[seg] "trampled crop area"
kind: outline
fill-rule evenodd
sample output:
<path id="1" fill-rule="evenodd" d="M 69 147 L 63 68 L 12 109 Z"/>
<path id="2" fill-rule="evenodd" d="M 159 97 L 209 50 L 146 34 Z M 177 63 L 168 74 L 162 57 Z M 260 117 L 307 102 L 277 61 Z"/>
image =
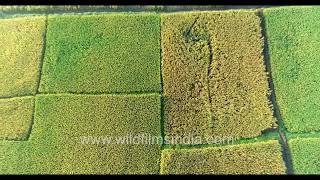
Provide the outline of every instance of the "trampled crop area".
<path id="1" fill-rule="evenodd" d="M 273 126 L 275 120 L 272 116 L 272 108 L 268 99 L 269 94 L 268 83 L 262 55 L 263 42 L 261 38 L 259 17 L 252 11 L 234 11 L 232 12 L 181 13 L 166 14 L 162 15 L 162 68 L 165 103 L 165 131 L 168 135 L 179 136 L 186 134 L 192 134 L 200 136 L 230 136 L 238 138 L 246 138 L 258 136 L 264 130 Z"/>
<path id="2" fill-rule="evenodd" d="M 300 7 L 271 7 L 259 9 L 222 10 L 174 12 L 100 12 L 94 6 L 91 13 L 80 12 L 68 13 L 71 7 L 60 8 L 57 14 L 54 9 L 34 9 L 35 14 L 31 14 L 32 8 L 23 14 L 0 15 L 0 174 L 320 174 L 319 118 L 319 60 L 320 54 L 317 49 L 320 45 L 320 6 Z"/>

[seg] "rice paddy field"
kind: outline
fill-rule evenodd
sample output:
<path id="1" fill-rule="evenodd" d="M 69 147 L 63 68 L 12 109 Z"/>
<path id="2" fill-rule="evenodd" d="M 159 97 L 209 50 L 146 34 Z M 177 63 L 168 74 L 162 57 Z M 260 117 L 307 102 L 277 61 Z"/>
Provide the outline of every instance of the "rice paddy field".
<path id="1" fill-rule="evenodd" d="M 243 9 L 227 9 L 165 11 L 166 6 L 145 7 L 143 11 L 104 11 L 102 7 L 28 7 L 0 6 L 0 174 L 151 174 L 155 175 L 190 174 L 320 174 L 320 51 L 320 6 L 270 7 Z"/>

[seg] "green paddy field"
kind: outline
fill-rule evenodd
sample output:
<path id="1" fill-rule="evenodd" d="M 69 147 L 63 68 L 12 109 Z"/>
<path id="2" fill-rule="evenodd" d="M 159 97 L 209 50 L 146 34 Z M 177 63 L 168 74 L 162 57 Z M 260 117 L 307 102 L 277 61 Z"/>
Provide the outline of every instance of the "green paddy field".
<path id="1" fill-rule="evenodd" d="M 98 7 L 91 7 L 92 12 L 77 12 L 77 8 L 67 7 L 63 9 L 48 7 L 26 7 L 21 14 L 18 7 L 0 7 L 0 174 L 320 174 L 320 6 L 272 7 L 245 9 L 180 11 L 172 12 L 161 11 L 161 7 L 150 7 L 144 12 L 104 12 Z"/>

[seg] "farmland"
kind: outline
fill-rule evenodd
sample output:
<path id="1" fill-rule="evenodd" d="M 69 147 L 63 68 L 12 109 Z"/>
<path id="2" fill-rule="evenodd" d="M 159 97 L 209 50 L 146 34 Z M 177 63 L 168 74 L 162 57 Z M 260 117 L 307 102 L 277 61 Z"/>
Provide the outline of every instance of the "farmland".
<path id="1" fill-rule="evenodd" d="M 319 81 L 320 73 L 320 65 L 319 61 L 320 55 L 318 51 L 320 44 L 319 40 L 320 36 L 320 23 L 318 20 L 320 17 L 320 9 L 308 7 L 305 8 L 297 7 L 282 9 L 283 8 L 274 9 L 268 9 L 264 11 L 266 23 L 266 29 L 269 47 L 270 60 L 277 99 L 286 128 L 291 132 L 308 132 L 320 130 L 320 123 L 318 118 L 320 115 L 319 105 L 320 101 Z"/>
<path id="2" fill-rule="evenodd" d="M 222 147 L 214 147 L 195 149 L 166 149 L 162 151 L 162 158 L 161 162 L 162 164 L 160 173 L 165 174 L 284 174 L 285 172 L 284 162 L 282 160 L 280 144 L 275 140 L 270 141 L 237 145 L 229 145 Z"/>
<path id="3" fill-rule="evenodd" d="M 15 7 L 0 6 L 0 174 L 210 174 L 320 174 L 319 154 L 320 124 L 317 118 L 319 114 L 319 51 L 320 7 L 315 6 L 205 11 L 166 12 L 167 7 L 150 6 L 143 12 L 103 12 L 104 7 L 71 6 Z M 191 137 L 194 141 L 183 141 Z M 115 10 L 122 7 L 108 7 Z"/>
<path id="4" fill-rule="evenodd" d="M 36 97 L 36 112 L 31 135 L 29 141 L 11 142 L 0 147 L 5 152 L 19 152 L 16 154 L 10 154 L 4 157 L 4 161 L 0 162 L 0 171 L 4 173 L 39 173 L 43 174 L 52 173 L 74 174 L 107 173 L 117 174 L 122 173 L 144 173 L 142 174 L 156 173 L 159 167 L 160 145 L 151 145 L 137 144 L 139 145 L 116 144 L 96 145 L 89 141 L 83 144 L 80 141 L 82 136 L 102 136 L 119 137 L 127 135 L 129 133 L 134 136 L 143 133 L 148 133 L 154 136 L 160 136 L 160 95 L 149 95 L 145 96 L 135 95 L 122 96 L 114 95 L 42 95 Z"/>
<path id="5" fill-rule="evenodd" d="M 78 93 L 104 93 L 133 92 L 161 92 L 160 75 L 160 56 L 159 25 L 160 16 L 153 14 L 141 14 L 137 15 L 133 14 L 110 14 L 106 15 L 100 14 L 96 15 L 79 15 L 61 16 L 57 15 L 48 17 L 48 27 L 46 53 L 43 68 L 43 74 L 39 90 L 40 92 L 53 93 L 69 92 Z"/>
<path id="6" fill-rule="evenodd" d="M 34 105 L 34 98 L 31 96 L 24 96 L 26 97 L 18 98 L 4 99 L 0 99 L 0 139 L 19 140 L 26 139 L 28 134 L 31 127 L 33 117 Z"/>
<path id="7" fill-rule="evenodd" d="M 230 136 L 240 138 L 254 137 L 260 135 L 262 131 L 275 125 L 275 120 L 272 116 L 272 107 L 268 99 L 269 93 L 267 75 L 263 62 L 262 52 L 263 42 L 261 38 L 259 17 L 252 11 L 234 11 L 230 12 L 182 13 L 166 14 L 162 16 L 162 71 L 164 84 L 165 108 L 165 132 L 172 136 L 187 134 L 194 134 L 200 136 Z"/>
<path id="8" fill-rule="evenodd" d="M 45 30 L 45 18 L 43 15 L 38 17 L 26 17 L 11 19 L 5 19 L 0 21 L 0 37 L 1 41 L 0 46 L 0 97 L 8 97 L 32 95 L 36 94 L 39 78 L 39 71 L 41 62 L 43 45 L 43 37 Z"/>
<path id="9" fill-rule="evenodd" d="M 289 145 L 291 150 L 294 169 L 295 174 L 319 174 L 320 170 L 320 163 L 319 165 L 320 159 L 319 160 L 320 154 L 320 149 L 319 145 L 320 141 L 320 138 L 297 138 L 293 139 L 289 139 Z"/>

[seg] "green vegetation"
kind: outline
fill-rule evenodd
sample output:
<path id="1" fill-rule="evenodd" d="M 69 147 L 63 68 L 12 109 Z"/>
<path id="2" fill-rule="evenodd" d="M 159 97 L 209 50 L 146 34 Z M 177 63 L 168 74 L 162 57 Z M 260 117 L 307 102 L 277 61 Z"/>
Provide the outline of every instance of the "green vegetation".
<path id="1" fill-rule="evenodd" d="M 48 17 L 48 29 L 46 47 L 46 54 L 44 62 L 42 77 L 39 91 L 49 93 L 69 92 L 82 93 L 98 93 L 105 92 L 109 93 L 128 92 L 150 92 L 161 92 L 160 69 L 160 29 L 159 25 L 160 21 L 159 15 L 152 13 L 118 13 L 87 15 L 53 15 Z"/>
<path id="2" fill-rule="evenodd" d="M 184 144 L 180 143 L 181 144 L 175 143 L 177 144 L 163 144 L 162 148 L 165 149 L 172 149 L 170 148 L 179 149 L 187 149 L 200 148 L 217 147 L 226 146 L 224 145 L 231 144 L 233 145 L 238 144 L 243 144 L 259 142 L 263 141 L 274 140 L 280 140 L 278 131 L 272 131 L 274 132 L 269 132 L 259 136 L 252 138 L 244 138 L 238 139 L 230 137 L 231 138 L 226 137 L 224 138 L 222 137 L 203 139 L 208 141 L 203 141 L 202 144 L 191 144 L 193 143 L 187 144 L 188 143 Z"/>
<path id="3" fill-rule="evenodd" d="M 7 99 L 0 99 L 0 140 L 25 140 L 28 136 L 31 127 L 33 115 L 34 105 L 34 99 L 35 98 L 26 96 L 26 97 L 13 98 Z"/>
<path id="4" fill-rule="evenodd" d="M 45 16 L 39 16 L 37 17 L 27 17 L 11 19 L 0 19 L 0 40 L 1 38 L 0 48 L 0 97 L 8 97 L 28 95 L 34 95 L 37 90 L 39 75 L 39 67 L 42 56 L 43 40 L 43 34 L 45 31 Z"/>
<path id="5" fill-rule="evenodd" d="M 80 138 L 84 136 L 99 137 L 104 137 L 108 136 L 114 138 L 111 142 L 116 143 L 116 137 L 130 136 L 134 137 L 139 134 L 146 133 L 152 136 L 160 136 L 160 95 L 154 94 L 149 95 L 41 95 L 36 97 L 36 111 L 34 123 L 31 135 L 29 141 L 13 142 L 0 142 L 0 150 L 1 154 L 0 169 L 1 174 L 45 174 L 49 173 L 56 174 L 155 174 L 159 172 L 160 144 L 147 145 L 149 144 L 94 144 L 90 139 L 86 141 Z"/>
<path id="6" fill-rule="evenodd" d="M 287 138 L 287 139 L 302 138 L 311 137 L 320 138 L 320 132 L 316 132 L 304 133 L 295 133 L 287 132 L 285 133 Z"/>
<path id="7" fill-rule="evenodd" d="M 161 34 L 163 87 L 165 102 L 165 133 L 169 136 L 182 136 L 190 134 L 198 136 L 211 136 L 243 138 L 248 138 L 260 135 L 263 130 L 275 126 L 275 121 L 273 117 L 271 104 L 268 99 L 269 94 L 268 83 L 262 54 L 263 42 L 260 31 L 260 20 L 254 11 L 225 11 L 223 12 L 207 12 L 185 13 L 162 14 Z"/>
<path id="8" fill-rule="evenodd" d="M 161 166 L 160 173 L 163 174 L 285 174 L 285 166 L 281 154 L 281 147 L 277 140 L 270 140 L 270 141 L 236 145 L 228 145 L 221 147 L 217 147 L 194 149 L 166 149 L 162 151 L 161 160 Z"/>
<path id="9" fill-rule="evenodd" d="M 290 149 L 293 163 L 294 173 L 297 174 L 319 174 L 320 172 L 320 138 L 298 138 L 294 139 L 290 139 L 288 142 Z"/>
<path id="10" fill-rule="evenodd" d="M 287 129 L 292 132 L 307 132 L 320 130 L 320 120 L 319 122 L 320 111 L 319 107 L 320 103 L 320 60 L 319 62 L 320 55 L 318 50 L 320 47 L 320 7 L 285 7 L 287 8 L 264 9 L 267 36 L 269 47 L 269 51 L 273 80 L 275 87 L 275 91 L 283 120 Z"/>
<path id="11" fill-rule="evenodd" d="M 159 14 L 147 11 L 160 11 L 164 12 L 197 9 L 225 9 L 231 7 L 219 6 L 143 6 L 0 6 L 0 174 L 160 174 L 227 174 L 320 174 L 320 112 L 319 108 L 320 102 L 320 54 L 317 50 L 320 46 L 320 7 L 286 7 L 251 10 L 207 11 L 164 13 Z M 271 87 L 274 83 L 276 97 L 272 95 L 268 85 L 268 73 L 272 73 Z M 279 121 L 273 117 L 273 109 L 270 99 L 279 107 L 275 113 Z M 145 11 L 141 13 L 124 12 L 120 13 L 110 13 L 114 11 Z M 265 63 L 270 68 L 273 72 L 266 72 Z"/>

